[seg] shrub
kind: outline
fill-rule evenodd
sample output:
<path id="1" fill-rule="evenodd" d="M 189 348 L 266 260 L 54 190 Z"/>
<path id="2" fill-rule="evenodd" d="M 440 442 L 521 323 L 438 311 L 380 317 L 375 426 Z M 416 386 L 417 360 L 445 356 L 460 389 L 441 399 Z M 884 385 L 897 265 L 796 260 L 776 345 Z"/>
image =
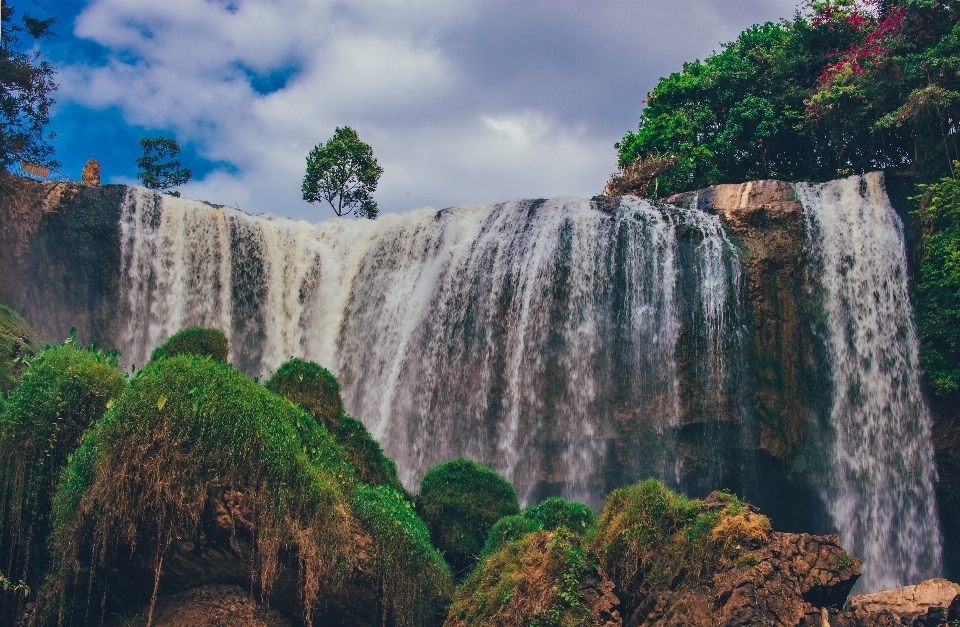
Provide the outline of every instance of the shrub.
<path id="1" fill-rule="evenodd" d="M 228 340 L 223 332 L 213 328 L 197 327 L 187 327 L 177 332 L 154 350 L 151 356 L 151 361 L 181 355 L 208 356 L 219 363 L 227 364 L 229 349 Z"/>
<path id="2" fill-rule="evenodd" d="M 312 414 L 318 422 L 324 424 L 344 451 L 347 459 L 354 467 L 360 480 L 374 486 L 386 485 L 405 493 L 398 476 L 395 463 L 384 454 L 379 444 L 369 433 L 364 425 L 344 412 L 339 382 L 328 370 L 315 363 L 296 358 L 292 358 L 280 366 L 266 383 L 268 389 L 294 403 L 299 405 Z"/>
<path id="3" fill-rule="evenodd" d="M 71 602 L 89 599 L 91 616 L 100 605 L 91 595 L 73 588 L 84 583 L 80 574 L 90 571 L 94 584 L 109 577 L 116 554 L 136 549 L 154 561 L 155 579 L 151 608 L 156 595 L 164 555 L 172 539 L 195 537 L 209 498 L 233 489 L 246 495 L 256 515 L 256 531 L 250 559 L 251 581 L 268 597 L 281 555 L 295 556 L 306 624 L 310 625 L 311 613 L 321 588 L 334 585 L 350 568 L 349 497 L 354 481 L 351 467 L 324 427 L 299 408 L 268 392 L 233 368 L 208 358 L 184 355 L 154 361 L 138 374 L 102 419 L 87 434 L 65 470 L 54 502 L 55 526 L 52 543 L 59 561 L 43 593 L 41 609 L 45 616 L 71 614 Z"/>
<path id="4" fill-rule="evenodd" d="M 35 333 L 22 317 L 10 308 L 0 304 L 0 400 L 11 392 L 31 359 L 42 347 Z"/>
<path id="5" fill-rule="evenodd" d="M 388 486 L 372 487 L 361 483 L 354 489 L 353 504 L 354 510 L 361 525 L 373 538 L 384 608 L 384 624 L 391 622 L 398 627 L 439 624 L 444 618 L 453 590 L 453 586 L 449 568 L 438 551 L 431 545 L 429 533 L 421 520 L 417 517 L 405 495 Z M 392 622 L 386 619 L 392 615 Z"/>
<path id="6" fill-rule="evenodd" d="M 474 564 L 482 549 L 491 528 L 501 517 L 519 513 L 520 509 L 515 490 L 509 482 L 491 469 L 464 458 L 458 458 L 440 464 L 430 469 L 422 479 L 417 500 L 417 511 L 426 524 L 434 545 L 441 549 L 456 578 L 460 576 Z"/>
<path id="7" fill-rule="evenodd" d="M 50 528 L 51 501 L 67 458 L 86 429 L 102 417 L 111 402 L 125 386 L 126 380 L 117 368 L 114 358 L 101 352 L 66 344 L 48 349 L 34 358 L 0 417 L 0 561 L 7 576 L 14 581 L 23 581 L 35 587 L 49 564 L 46 543 Z M 0 622 L 13 618 L 0 614 Z"/>
<path id="8" fill-rule="evenodd" d="M 584 576 L 595 573 L 591 557 L 581 546 L 581 538 L 562 527 L 554 532 L 537 531 L 527 534 L 520 540 L 507 543 L 501 551 L 484 559 L 459 587 L 444 627 L 478 627 L 492 625 L 503 627 L 592 627 L 594 623 L 591 609 L 585 601 L 581 587 Z"/>
<path id="9" fill-rule="evenodd" d="M 494 553 L 504 546 L 507 542 L 517 540 L 527 533 L 538 530 L 553 531 L 563 527 L 577 534 L 584 535 L 594 523 L 597 517 L 587 505 L 577 502 L 571 502 L 559 497 L 551 497 L 538 504 L 527 507 L 522 514 L 503 517 L 491 528 L 480 557 Z"/>

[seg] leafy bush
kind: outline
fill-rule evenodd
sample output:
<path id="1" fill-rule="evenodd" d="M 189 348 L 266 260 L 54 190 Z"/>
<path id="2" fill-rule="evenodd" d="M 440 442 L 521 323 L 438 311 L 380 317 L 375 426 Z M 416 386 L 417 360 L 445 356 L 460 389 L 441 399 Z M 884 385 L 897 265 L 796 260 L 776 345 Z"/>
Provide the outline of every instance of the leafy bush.
<path id="1" fill-rule="evenodd" d="M 268 596 L 282 554 L 295 556 L 305 620 L 309 625 L 319 590 L 334 585 L 351 568 L 350 499 L 354 483 L 353 470 L 325 428 L 304 411 L 264 389 L 233 368 L 208 357 L 183 355 L 152 361 L 127 387 L 103 418 L 87 433 L 65 470 L 54 502 L 55 524 L 52 547 L 59 559 L 42 597 L 41 609 L 46 615 L 71 614 L 71 603 L 91 599 L 89 611 L 93 616 L 101 604 L 87 592 L 74 589 L 85 572 L 93 574 L 92 586 L 108 577 L 117 554 L 135 548 L 155 561 L 154 600 L 164 555 L 173 538 L 191 538 L 198 530 L 209 499 L 231 489 L 243 493 L 256 513 L 256 531 L 250 564 L 252 581 Z"/>
<path id="2" fill-rule="evenodd" d="M 21 316 L 10 308 L 0 304 L 0 400 L 11 392 L 34 354 L 39 351 L 42 347 L 33 330 Z"/>
<path id="3" fill-rule="evenodd" d="M 384 454 L 378 442 L 374 440 L 362 423 L 346 414 L 343 409 L 339 382 L 328 370 L 315 363 L 296 358 L 292 358 L 280 366 L 265 385 L 268 389 L 305 409 L 327 428 L 344 451 L 348 461 L 355 467 L 359 480 L 374 486 L 386 485 L 405 493 L 398 476 L 395 463 Z"/>
<path id="4" fill-rule="evenodd" d="M 922 187 L 921 205 L 916 214 L 920 219 L 923 228 L 922 259 L 920 269 L 918 318 L 922 343 L 921 350 L 925 368 L 936 394 L 944 394 L 956 391 L 960 385 L 960 180 L 956 177 L 946 177 L 937 183 Z"/>
<path id="5" fill-rule="evenodd" d="M 581 587 L 585 575 L 595 574 L 592 559 L 582 547 L 580 537 L 561 526 L 556 532 L 535 531 L 526 535 L 520 540 L 507 543 L 502 550 L 484 559 L 459 587 L 444 627 L 478 627 L 492 625 L 504 627 L 592 627 L 594 623 L 591 609 L 585 601 Z"/>
<path id="6" fill-rule="evenodd" d="M 353 508 L 362 526 L 373 537 L 378 569 L 383 593 L 384 611 L 393 617 L 393 623 L 399 627 L 438 624 L 443 621 L 453 590 L 453 586 L 449 568 L 438 551 L 431 545 L 429 532 L 413 510 L 405 495 L 388 486 L 372 487 L 361 483 L 354 489 Z"/>
<path id="7" fill-rule="evenodd" d="M 114 358 L 100 351 L 64 344 L 44 351 L 34 358 L 0 417 L 0 560 L 8 577 L 35 587 L 46 570 L 49 558 L 46 546 L 51 527 L 50 517 L 51 503 L 60 475 L 69 455 L 86 429 L 101 418 L 111 402 L 124 388 L 126 380 L 118 369 Z M 11 616 L 0 615 L 0 622 L 11 620 Z"/>
<path id="8" fill-rule="evenodd" d="M 596 519 L 594 512 L 585 504 L 567 501 L 560 497 L 551 497 L 538 504 L 527 507 L 521 515 L 506 516 L 495 523 L 488 535 L 481 556 L 487 556 L 499 550 L 506 543 L 520 538 L 527 533 L 538 530 L 553 531 L 563 527 L 575 533 L 585 535 Z"/>
<path id="9" fill-rule="evenodd" d="M 491 528 L 502 517 L 519 513 L 520 509 L 516 493 L 512 485 L 493 470 L 470 460 L 459 458 L 433 466 L 423 477 L 417 499 L 417 512 L 427 525 L 434 545 L 442 551 L 456 578 L 461 576 L 476 562 Z"/>
<path id="10" fill-rule="evenodd" d="M 224 333 L 216 329 L 201 327 L 186 327 L 173 335 L 154 350 L 151 356 L 151 360 L 182 355 L 208 356 L 219 363 L 227 364 L 229 349 L 228 341 Z"/>

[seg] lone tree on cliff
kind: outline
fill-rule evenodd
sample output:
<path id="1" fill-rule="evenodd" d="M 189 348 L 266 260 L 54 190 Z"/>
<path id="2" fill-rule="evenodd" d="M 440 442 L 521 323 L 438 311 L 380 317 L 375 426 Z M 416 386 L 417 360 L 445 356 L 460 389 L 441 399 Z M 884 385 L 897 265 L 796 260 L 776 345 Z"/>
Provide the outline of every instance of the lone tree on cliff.
<path id="1" fill-rule="evenodd" d="M 189 169 L 181 167 L 180 161 L 174 158 L 182 151 L 176 140 L 160 136 L 152 138 L 144 138 L 139 141 L 145 154 L 135 161 L 141 170 L 136 177 L 149 189 L 163 190 L 187 183 L 192 178 L 192 173 Z M 165 192 L 174 196 L 179 196 L 179 192 Z"/>
<path id="2" fill-rule="evenodd" d="M 383 169 L 378 164 L 371 147 L 360 140 L 356 131 L 350 127 L 336 127 L 334 135 L 326 144 L 315 146 L 308 155 L 305 175 L 302 186 L 303 199 L 311 203 L 326 200 L 339 217 L 353 213 L 373 220 L 378 213 L 377 203 L 370 197 L 376 188 Z"/>
<path id="3" fill-rule="evenodd" d="M 36 41 L 53 35 L 50 29 L 56 18 L 37 19 L 22 13 L 20 24 L 14 22 L 15 9 L 5 0 L 2 3 L 2 35 L 0 39 L 0 167 L 22 160 L 42 165 L 55 166 L 60 164 L 53 160 L 53 148 L 49 141 L 55 138 L 54 134 L 44 135 L 44 127 L 49 123 L 49 109 L 54 101 L 50 94 L 58 87 L 53 80 L 54 68 L 46 61 L 40 61 L 40 51 L 24 52 L 20 50 L 21 44 L 18 36 L 24 33 Z"/>

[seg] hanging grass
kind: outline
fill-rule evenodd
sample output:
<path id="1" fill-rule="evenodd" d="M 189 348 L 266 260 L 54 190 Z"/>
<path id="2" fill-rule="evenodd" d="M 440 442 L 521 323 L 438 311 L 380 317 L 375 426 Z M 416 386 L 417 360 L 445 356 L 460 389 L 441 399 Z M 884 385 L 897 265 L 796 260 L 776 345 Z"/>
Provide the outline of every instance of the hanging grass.
<path id="1" fill-rule="evenodd" d="M 167 357 L 172 357 L 180 355 L 209 356 L 215 361 L 224 364 L 228 363 L 229 344 L 227 338 L 223 332 L 217 329 L 202 327 L 187 327 L 177 332 L 154 350 L 151 356 L 151 361 Z"/>
<path id="2" fill-rule="evenodd" d="M 476 562 L 483 548 L 490 529 L 502 517 L 518 514 L 520 510 L 515 490 L 509 482 L 493 470 L 463 457 L 436 465 L 423 476 L 417 500 L 417 512 L 426 524 L 434 545 L 442 551 L 456 578 L 462 577 Z"/>
<path id="3" fill-rule="evenodd" d="M 315 363 L 296 358 L 292 358 L 279 367 L 267 382 L 266 387 L 273 392 L 302 407 L 313 415 L 317 421 L 325 425 L 345 453 L 348 461 L 355 467 L 359 480 L 373 486 L 386 485 L 406 494 L 398 477 L 396 464 L 384 454 L 379 444 L 369 433 L 364 425 L 344 412 L 339 382 L 328 370 Z"/>
<path id="4" fill-rule="evenodd" d="M 591 627 L 595 624 L 590 606 L 585 602 L 581 584 L 586 575 L 595 575 L 592 559 L 582 545 L 581 536 L 561 527 L 555 532 L 537 531 L 524 535 L 522 539 L 509 542 L 499 551 L 482 560 L 459 587 L 444 627 Z"/>
<path id="5" fill-rule="evenodd" d="M 60 473 L 66 464 L 68 455 L 88 427 L 101 418 L 111 402 L 124 388 L 126 380 L 118 369 L 114 356 L 68 343 L 42 351 L 31 362 L 0 416 L 0 569 L 10 581 L 23 582 L 27 589 L 36 587 L 49 564 L 46 542 L 51 529 L 50 510 Z M 0 603 L 0 623 L 7 624 L 21 608 L 18 600 L 8 599 L 9 603 Z"/>
<path id="6" fill-rule="evenodd" d="M 597 519 L 595 513 L 585 504 L 566 500 L 561 497 L 551 497 L 538 504 L 529 506 L 519 515 L 506 516 L 497 521 L 491 529 L 480 556 L 486 556 L 496 552 L 508 542 L 519 539 L 527 533 L 538 530 L 554 531 L 562 527 L 581 535 L 585 535 Z"/>
<path id="7" fill-rule="evenodd" d="M 388 486 L 371 487 L 365 484 L 358 484 L 353 494 L 353 508 L 362 526 L 373 537 L 385 623 L 401 627 L 439 625 L 443 620 L 453 592 L 453 584 L 449 568 L 438 551 L 431 545 L 429 533 L 403 494 Z"/>
<path id="8" fill-rule="evenodd" d="M 353 470 L 325 428 L 299 408 L 274 395 L 233 368 L 210 358 L 183 355 L 153 361 L 134 379 L 103 418 L 87 433 L 65 470 L 54 504 L 55 520 L 52 547 L 58 558 L 38 606 L 42 621 L 83 611 L 94 617 L 101 606 L 99 597 L 82 589 L 87 571 L 92 574 L 87 583 L 106 600 L 107 591 L 97 587 L 108 578 L 119 551 L 148 551 L 154 562 L 155 578 L 150 612 L 155 601 L 163 560 L 172 538 L 193 538 L 198 531 L 207 501 L 231 489 L 243 493 L 251 504 L 255 526 L 250 577 L 265 598 L 269 595 L 282 555 L 295 556 L 305 623 L 309 626 L 319 594 L 335 590 L 351 568 L 350 497 L 354 482 Z"/>
<path id="9" fill-rule="evenodd" d="M 42 349 L 42 345 L 31 327 L 18 313 L 4 305 L 0 304 L 0 401 L 14 389 L 18 380 L 28 365 L 33 356 Z"/>

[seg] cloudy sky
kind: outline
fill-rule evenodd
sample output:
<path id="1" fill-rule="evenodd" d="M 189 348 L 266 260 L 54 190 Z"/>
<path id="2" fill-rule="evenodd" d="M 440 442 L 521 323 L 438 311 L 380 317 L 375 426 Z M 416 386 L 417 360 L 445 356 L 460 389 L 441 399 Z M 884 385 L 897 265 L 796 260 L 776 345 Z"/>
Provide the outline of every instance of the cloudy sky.
<path id="1" fill-rule="evenodd" d="M 750 24 L 793 15 L 799 0 L 40 0 L 40 11 L 21 0 L 15 5 L 58 16 L 57 39 L 43 44 L 45 53 L 58 69 L 59 88 L 51 128 L 60 135 L 54 146 L 66 172 L 78 175 L 89 156 L 101 160 L 104 182 L 134 182 L 140 137 L 159 134 L 175 137 L 184 149 L 182 160 L 196 173 L 183 194 L 252 211 L 316 220 L 328 217 L 330 209 L 305 203 L 299 195 L 307 152 L 343 125 L 355 127 L 385 168 L 376 196 L 382 211 L 403 212 L 417 207 L 496 202 L 518 197 L 590 196 L 601 190 L 617 159 L 613 143 L 636 126 L 644 98 L 661 76 L 679 69 L 683 61 L 705 57 Z"/>

